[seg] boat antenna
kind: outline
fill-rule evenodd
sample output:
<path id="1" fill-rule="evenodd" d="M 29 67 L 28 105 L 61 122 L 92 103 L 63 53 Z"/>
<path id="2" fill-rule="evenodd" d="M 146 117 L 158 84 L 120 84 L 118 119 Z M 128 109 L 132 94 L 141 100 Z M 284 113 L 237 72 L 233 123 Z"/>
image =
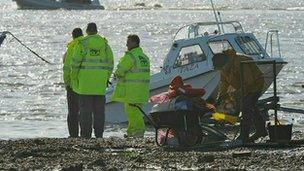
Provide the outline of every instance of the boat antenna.
<path id="1" fill-rule="evenodd" d="M 9 31 L 5 31 L 1 33 L 0 42 L 0 44 L 3 42 L 6 37 L 6 34 L 9 34 L 10 35 L 15 39 L 23 46 L 27 49 L 32 53 L 43 61 L 49 64 L 51 64 L 50 62 L 43 58 L 34 51 L 28 47 L 19 39 L 10 32 Z"/>
<path id="2" fill-rule="evenodd" d="M 225 33 L 223 23 L 220 12 L 219 11 L 217 12 L 219 19 L 220 23 L 222 23 L 221 26 L 221 32 L 224 33 Z"/>
<path id="3" fill-rule="evenodd" d="M 213 2 L 213 0 L 210 0 L 211 2 L 212 7 L 214 14 L 217 25 L 219 33 L 220 35 L 221 33 L 221 31 L 218 19 L 215 8 Z"/>

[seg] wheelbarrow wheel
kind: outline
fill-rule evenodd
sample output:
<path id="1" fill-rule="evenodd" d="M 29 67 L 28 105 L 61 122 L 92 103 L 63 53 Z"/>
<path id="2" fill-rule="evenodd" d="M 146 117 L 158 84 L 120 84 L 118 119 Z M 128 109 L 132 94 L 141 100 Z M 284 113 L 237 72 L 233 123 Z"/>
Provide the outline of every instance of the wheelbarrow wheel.
<path id="1" fill-rule="evenodd" d="M 172 138 L 172 135 L 168 135 L 170 134 L 170 130 L 173 130 L 170 128 L 165 128 L 161 129 L 162 128 L 156 130 L 156 132 L 155 139 L 156 143 L 158 146 L 162 146 L 167 145 L 167 142 L 169 138 Z"/>

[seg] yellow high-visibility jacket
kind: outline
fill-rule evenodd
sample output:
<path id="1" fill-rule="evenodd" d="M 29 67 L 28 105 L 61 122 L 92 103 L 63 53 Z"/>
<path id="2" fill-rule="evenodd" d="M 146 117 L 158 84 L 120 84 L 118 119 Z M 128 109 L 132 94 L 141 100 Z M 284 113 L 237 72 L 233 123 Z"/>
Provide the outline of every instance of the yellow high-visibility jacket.
<path id="1" fill-rule="evenodd" d="M 76 47 L 75 52 L 73 56 L 71 78 L 72 76 L 72 87 L 75 92 L 82 95 L 105 95 L 106 90 L 110 76 L 113 70 L 114 61 L 113 58 L 113 53 L 105 38 L 99 35 L 95 34 L 96 35 L 89 35 L 85 37 L 80 41 Z"/>
<path id="2" fill-rule="evenodd" d="M 81 37 L 76 38 L 70 42 L 69 42 L 67 46 L 67 50 L 64 58 L 63 75 L 64 82 L 67 87 L 71 87 L 71 78 L 70 76 L 72 68 L 71 65 L 74 52 L 76 46 L 83 37 L 84 36 L 79 36 Z"/>
<path id="3" fill-rule="evenodd" d="M 115 74 L 118 78 L 118 82 L 113 94 L 112 99 L 114 101 L 124 102 L 129 103 L 147 103 L 150 95 L 149 91 L 150 89 L 150 60 L 140 47 L 138 47 L 126 52 L 124 56 L 121 58 L 116 70 Z"/>

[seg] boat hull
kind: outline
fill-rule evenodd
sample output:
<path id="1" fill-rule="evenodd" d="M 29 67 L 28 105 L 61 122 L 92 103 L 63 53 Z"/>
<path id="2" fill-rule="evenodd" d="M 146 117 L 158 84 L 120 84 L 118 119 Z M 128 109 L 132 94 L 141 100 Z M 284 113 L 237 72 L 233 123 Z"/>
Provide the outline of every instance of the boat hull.
<path id="1" fill-rule="evenodd" d="M 81 4 L 64 2 L 60 2 L 48 0 L 15 0 L 19 9 L 42 9 L 40 10 L 47 9 L 60 9 L 79 10 L 98 10 L 96 9 L 103 10 L 104 8 L 105 7 L 99 4 Z"/>

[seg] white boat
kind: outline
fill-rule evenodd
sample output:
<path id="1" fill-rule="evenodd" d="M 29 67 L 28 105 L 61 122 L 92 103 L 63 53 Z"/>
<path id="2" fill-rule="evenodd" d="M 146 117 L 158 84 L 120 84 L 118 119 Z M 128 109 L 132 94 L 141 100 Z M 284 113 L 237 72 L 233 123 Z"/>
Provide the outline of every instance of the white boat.
<path id="1" fill-rule="evenodd" d="M 214 54 L 219 53 L 228 48 L 232 48 L 238 53 L 252 57 L 256 61 L 276 61 L 276 73 L 277 75 L 286 63 L 281 56 L 278 35 L 278 31 L 272 30 L 268 32 L 266 42 L 265 48 L 261 45 L 254 35 L 253 33 L 245 33 L 240 23 L 236 21 L 230 21 L 228 22 L 203 22 L 195 23 L 182 27 L 176 34 L 172 46 L 163 63 L 162 71 L 151 76 L 150 87 L 151 96 L 168 90 L 169 85 L 172 79 L 178 75 L 182 76 L 185 82 L 192 85 L 195 88 L 203 88 L 207 91 L 203 99 L 215 98 L 220 80 L 220 76 L 218 71 L 214 70 L 212 59 Z M 127 122 L 127 118 L 124 112 L 123 104 L 111 101 L 110 98 L 113 92 L 114 85 L 107 90 L 106 99 L 106 122 L 113 123 Z M 265 83 L 264 91 L 266 91 L 273 82 L 272 76 L 273 72 L 272 64 L 266 65 L 258 65 L 264 74 L 266 85 Z M 272 56 L 274 49 L 273 38 L 277 38 L 277 48 L 278 56 L 276 57 Z M 267 43 L 270 38 L 271 45 L 271 56 L 266 51 Z M 144 111 L 148 113 L 153 105 L 149 103 L 144 107 Z M 226 32 L 223 31 L 225 27 Z"/>
<path id="2" fill-rule="evenodd" d="M 79 10 L 95 10 L 99 9 L 103 10 L 104 8 L 104 6 L 100 4 L 99 0 L 13 0 L 16 2 L 19 9 L 60 9 Z"/>

